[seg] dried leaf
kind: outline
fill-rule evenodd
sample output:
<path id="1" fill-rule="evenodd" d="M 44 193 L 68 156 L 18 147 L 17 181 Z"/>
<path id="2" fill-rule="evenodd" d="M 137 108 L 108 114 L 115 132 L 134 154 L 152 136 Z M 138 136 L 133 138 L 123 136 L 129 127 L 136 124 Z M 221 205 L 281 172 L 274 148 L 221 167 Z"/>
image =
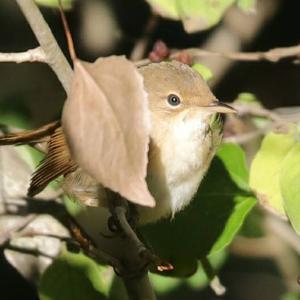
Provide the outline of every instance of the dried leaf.
<path id="1" fill-rule="evenodd" d="M 75 72 L 70 95 L 64 106 L 62 124 L 71 153 L 73 158 L 86 172 L 100 183 L 133 202 L 143 205 L 154 206 L 155 202 L 149 191 L 145 180 L 147 168 L 147 156 L 149 139 L 150 121 L 147 104 L 147 95 L 144 90 L 142 77 L 131 62 L 122 57 L 113 56 L 106 58 L 100 58 L 92 64 L 77 60 L 74 63 Z"/>
<path id="2" fill-rule="evenodd" d="M 26 249 L 39 252 L 54 257 L 58 256 L 61 250 L 62 243 L 58 237 L 69 237 L 69 234 L 66 228 L 62 225 L 53 217 L 49 215 L 39 215 L 23 229 L 14 234 L 10 240 L 10 244 L 21 249 Z M 40 278 L 40 277 L 47 267 L 51 264 L 52 260 L 51 258 L 41 255 L 37 255 L 21 252 L 23 250 L 17 251 L 6 249 L 4 252 L 5 256 L 9 263 L 23 275 L 27 279 L 36 283 Z M 46 236 L 51 235 L 53 236 Z"/>

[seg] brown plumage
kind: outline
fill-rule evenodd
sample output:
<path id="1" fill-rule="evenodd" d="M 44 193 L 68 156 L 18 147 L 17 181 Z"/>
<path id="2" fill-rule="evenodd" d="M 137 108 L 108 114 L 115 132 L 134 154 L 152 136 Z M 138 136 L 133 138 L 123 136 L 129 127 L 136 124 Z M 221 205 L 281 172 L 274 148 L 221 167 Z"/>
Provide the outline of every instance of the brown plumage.
<path id="1" fill-rule="evenodd" d="M 38 129 L 19 132 L 8 134 L 2 137 L 0 137 L 0 146 L 3 145 L 16 145 L 36 143 L 43 142 L 47 138 L 59 127 L 60 127 L 60 121 L 55 121 L 38 128 Z"/>
<path id="2" fill-rule="evenodd" d="M 41 162 L 37 170 L 33 173 L 28 191 L 28 196 L 32 197 L 40 192 L 53 180 L 63 175 L 64 176 L 76 170 L 77 166 L 75 162 L 71 158 L 68 148 L 66 144 L 63 132 L 58 120 L 35 130 L 21 132 L 10 134 L 0 138 L 0 145 L 29 144 L 33 144 L 47 141 L 47 152 L 45 157 Z"/>
<path id="3" fill-rule="evenodd" d="M 196 192 L 221 140 L 221 126 L 213 126 L 216 113 L 233 113 L 234 109 L 218 101 L 199 74 L 191 68 L 178 62 L 163 62 L 146 66 L 139 69 L 140 73 L 143 77 L 145 90 L 148 94 L 148 98 L 151 120 L 149 159 L 146 180 L 150 192 L 156 200 L 156 206 L 153 208 L 137 206 L 141 224 L 154 222 L 161 218 L 175 214 L 189 204 Z M 106 204 L 106 195 L 104 187 L 72 161 L 59 121 L 34 131 L 15 134 L 8 137 L 0 138 L 0 144 L 8 144 L 33 143 L 48 140 L 48 151 L 45 158 L 33 175 L 28 193 L 32 196 L 43 190 L 49 182 L 62 175 L 65 176 L 63 189 L 68 194 L 87 206 L 100 206 L 88 211 L 92 214 L 86 213 L 87 220 L 91 226 L 92 234 L 99 235 L 98 223 L 101 218 L 101 205 Z M 94 216 L 95 220 L 90 218 Z"/>
<path id="4" fill-rule="evenodd" d="M 71 158 L 68 148 L 66 144 L 63 132 L 62 127 L 58 127 L 53 133 L 50 137 L 48 144 L 48 151 L 37 170 L 33 173 L 30 186 L 28 190 L 28 196 L 33 196 L 37 194 L 43 190 L 51 181 L 63 175 L 64 176 L 76 170 L 77 166 L 75 162 Z"/>

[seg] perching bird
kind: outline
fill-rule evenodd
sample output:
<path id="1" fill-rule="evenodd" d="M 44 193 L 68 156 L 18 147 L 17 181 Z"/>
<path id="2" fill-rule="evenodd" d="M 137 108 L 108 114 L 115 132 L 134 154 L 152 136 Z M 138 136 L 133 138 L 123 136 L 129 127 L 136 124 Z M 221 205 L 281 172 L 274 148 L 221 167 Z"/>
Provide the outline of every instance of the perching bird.
<path id="1" fill-rule="evenodd" d="M 144 77 L 144 86 L 148 96 L 152 124 L 150 137 L 151 137 L 147 178 L 148 187 L 156 202 L 156 206 L 152 208 L 140 206 L 136 206 L 139 216 L 139 224 L 154 222 L 164 217 L 172 216 L 189 204 L 196 192 L 207 170 L 221 140 L 222 128 L 219 113 L 233 113 L 234 109 L 218 101 L 212 93 L 206 83 L 198 73 L 187 65 L 174 61 L 170 62 L 152 63 L 139 69 L 140 74 Z M 39 129 L 27 132 L 12 134 L 0 138 L 0 145 L 34 143 L 47 140 L 48 145 L 46 156 L 33 175 L 28 192 L 29 196 L 34 196 L 40 192 L 53 180 L 62 175 L 64 176 L 63 188 L 66 193 L 80 202 L 89 206 L 98 205 L 105 202 L 106 193 L 104 188 L 97 182 L 83 171 L 73 160 L 68 149 L 60 122 L 54 122 Z M 99 208 L 91 207 L 87 210 L 96 216 Z"/>

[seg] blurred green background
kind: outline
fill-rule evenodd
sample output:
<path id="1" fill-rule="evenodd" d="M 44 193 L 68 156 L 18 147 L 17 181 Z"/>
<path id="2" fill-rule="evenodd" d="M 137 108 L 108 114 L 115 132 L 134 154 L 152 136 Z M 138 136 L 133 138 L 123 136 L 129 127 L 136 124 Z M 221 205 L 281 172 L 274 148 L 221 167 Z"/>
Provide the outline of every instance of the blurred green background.
<path id="1" fill-rule="evenodd" d="M 238 15 L 230 12 L 221 23 L 209 30 L 195 34 L 186 34 L 180 22 L 157 18 L 155 26 L 148 37 L 147 53 L 158 39 L 162 40 L 171 48 L 180 48 L 197 47 L 209 44 L 215 36 L 231 30 L 231 35 L 224 40 L 218 39 L 224 44 L 214 45 L 214 50 L 223 49 L 227 43 L 236 43 L 242 51 L 262 51 L 277 47 L 296 45 L 300 39 L 299 0 L 257 0 L 263 3 L 266 16 L 259 26 L 255 18 L 244 26 L 257 27 L 257 31 L 247 38 L 247 30 L 241 26 L 242 21 Z M 134 46 L 141 37 L 145 37 L 145 29 L 152 12 L 144 0 L 79 0 L 74 2 L 74 7 L 67 14 L 78 55 L 82 59 L 92 61 L 98 57 L 114 54 L 124 54 L 129 57 Z M 65 96 L 64 90 L 51 70 L 47 65 L 36 63 L 15 64 L 11 63 L 0 63 L 0 108 L 1 122 L 8 120 L 13 125 L 21 127 L 36 127 L 59 118 Z M 275 64 L 267 62 L 249 62 L 231 63 L 212 85 L 215 95 L 223 101 L 231 101 L 241 92 L 250 92 L 255 94 L 267 108 L 272 108 L 284 106 L 300 105 L 300 67 L 289 60 L 285 60 Z M 297 296 L 289 295 L 285 280 L 281 276 L 276 263 L 272 258 L 256 258 L 239 255 L 234 251 L 229 251 L 220 272 L 220 279 L 227 288 L 227 293 L 221 299 L 240 300 L 262 299 L 267 300 L 287 300 L 298 299 Z M 11 0 L 0 0 L 0 52 L 11 52 L 24 51 L 37 45 L 35 38 L 15 2 Z M 2 300 L 27 299 L 37 299 L 35 288 L 28 283 L 7 263 L 1 252 L 0 267 L 0 294 Z M 219 299 L 209 288 L 198 288 L 184 281 L 172 289 L 167 289 L 168 293 L 162 293 L 158 299 Z M 59 14 L 56 9 L 42 8 L 43 13 L 60 45 L 67 55 L 66 43 Z M 253 235 L 253 228 L 259 227 L 260 216 L 258 211 L 245 224 L 243 233 Z M 159 278 L 162 288 L 173 284 Z"/>

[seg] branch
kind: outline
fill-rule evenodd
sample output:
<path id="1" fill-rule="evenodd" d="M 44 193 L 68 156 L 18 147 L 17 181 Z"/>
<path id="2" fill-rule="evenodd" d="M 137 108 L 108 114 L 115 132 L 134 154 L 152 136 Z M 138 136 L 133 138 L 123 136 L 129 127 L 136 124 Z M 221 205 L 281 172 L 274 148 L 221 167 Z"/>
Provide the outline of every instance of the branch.
<path id="1" fill-rule="evenodd" d="M 12 53 L 1 53 L 0 51 L 0 62 L 14 62 L 18 63 L 29 62 L 41 62 L 46 63 L 47 61 L 46 55 L 41 47 L 36 47 L 38 48 L 31 49 L 24 52 Z"/>
<path id="2" fill-rule="evenodd" d="M 290 109 L 293 113 L 279 113 L 282 108 L 278 108 L 275 110 L 269 110 L 263 107 L 250 104 L 231 103 L 230 105 L 234 107 L 238 112 L 237 116 L 240 117 L 248 116 L 257 117 L 261 117 L 269 120 L 269 122 L 264 126 L 260 128 L 256 128 L 249 132 L 245 132 L 234 135 L 224 137 L 223 141 L 241 144 L 245 144 L 252 140 L 262 136 L 268 132 L 273 129 L 280 130 L 285 130 L 288 124 L 298 122 L 300 117 L 300 111 L 297 110 L 296 107 L 286 107 L 285 110 Z"/>
<path id="3" fill-rule="evenodd" d="M 191 56 L 192 60 L 197 60 L 197 58 L 208 57 L 220 57 L 237 61 L 262 61 L 277 62 L 285 58 L 300 58 L 300 44 L 295 46 L 287 47 L 282 47 L 271 49 L 265 52 L 219 52 L 207 50 L 196 48 L 190 48 L 177 51 L 173 52 L 170 56 L 171 59 L 176 59 L 182 55 L 183 53 L 187 54 Z M 145 59 L 137 62 L 136 63 L 137 67 L 142 66 L 149 64 L 151 62 L 150 59 Z"/>
<path id="4" fill-rule="evenodd" d="M 52 259 L 53 261 L 56 257 L 57 256 L 53 256 L 41 251 L 40 250 L 35 248 L 31 248 L 23 247 L 15 245 L 7 244 L 8 245 L 4 245 L 3 248 L 5 250 L 9 250 L 22 253 L 23 254 L 27 254 L 35 256 L 41 256 Z"/>
<path id="5" fill-rule="evenodd" d="M 119 233 L 123 240 L 126 241 L 126 245 L 128 249 L 132 249 L 129 256 L 125 256 L 122 258 L 123 268 L 123 272 L 120 273 L 128 294 L 129 300 L 139 300 L 143 299 L 148 300 L 155 300 L 156 297 L 148 275 L 148 269 L 149 263 L 153 263 L 156 258 L 148 250 L 141 241 L 140 241 L 135 232 L 129 224 L 125 213 L 134 213 L 128 209 L 128 202 L 117 194 L 111 191 L 108 191 L 109 195 L 109 204 L 112 215 L 118 223 L 121 230 Z"/>
<path id="6" fill-rule="evenodd" d="M 286 120 L 285 120 L 278 114 L 277 113 L 260 106 L 250 105 L 245 104 L 241 104 L 233 103 L 235 104 L 231 104 L 238 112 L 238 114 L 239 116 L 250 115 L 258 117 L 262 117 L 267 118 L 276 123 L 286 123 Z"/>
<path id="7" fill-rule="evenodd" d="M 16 0 L 16 1 L 23 13 L 28 22 L 40 45 L 46 57 L 46 61 L 55 73 L 60 81 L 64 88 L 67 93 L 69 92 L 73 73 L 72 69 L 69 64 L 63 53 L 57 43 L 55 38 L 37 6 L 33 0 Z"/>
<path id="8" fill-rule="evenodd" d="M 146 272 L 145 274 L 139 276 L 135 278 L 123 278 L 124 283 L 130 300 L 155 300 L 156 298 L 153 288 L 150 282 L 149 277 Z"/>
<path id="9" fill-rule="evenodd" d="M 233 60 L 242 61 L 264 61 L 277 62 L 285 58 L 299 58 L 300 54 L 300 44 L 295 46 L 287 47 L 282 47 L 271 49 L 265 52 L 218 52 L 192 48 L 186 50 L 189 54 L 195 58 L 200 57 L 221 57 Z M 176 52 L 172 56 L 176 57 Z"/>
<path id="10" fill-rule="evenodd" d="M 154 15 L 151 15 L 146 25 L 144 32 L 141 37 L 135 44 L 131 52 L 130 56 L 130 60 L 135 61 L 137 61 L 143 58 L 145 54 L 147 48 L 151 37 L 153 32 L 157 26 L 159 21 L 158 17 Z"/>

